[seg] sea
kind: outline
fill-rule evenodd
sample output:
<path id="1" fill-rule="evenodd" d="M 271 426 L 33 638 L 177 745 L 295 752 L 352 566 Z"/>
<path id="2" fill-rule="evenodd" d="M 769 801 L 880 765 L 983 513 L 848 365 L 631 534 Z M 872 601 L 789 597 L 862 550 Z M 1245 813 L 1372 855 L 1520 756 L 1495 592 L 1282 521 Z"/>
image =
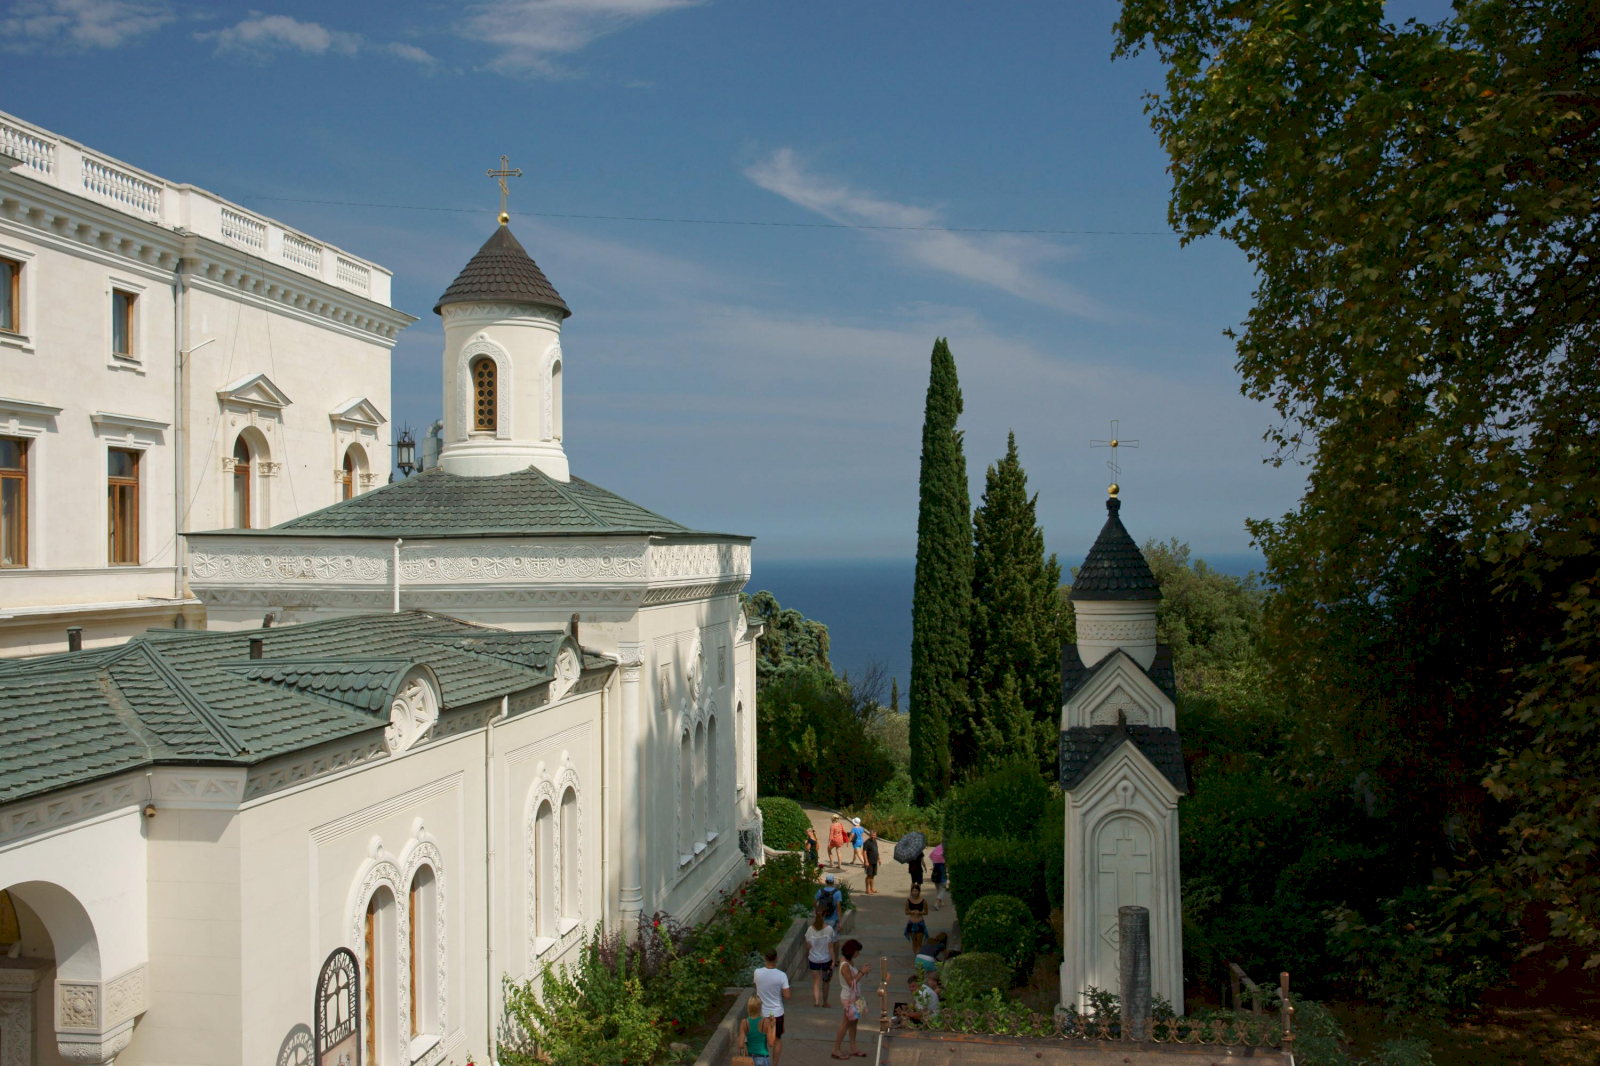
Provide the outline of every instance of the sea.
<path id="1" fill-rule="evenodd" d="M 859 678 L 872 663 L 881 664 L 887 678 L 897 678 L 903 703 L 909 685 L 912 599 L 914 584 L 914 560 L 818 560 L 784 559 L 765 561 L 756 556 L 747 592 L 770 591 L 784 608 L 792 608 L 829 627 L 830 655 L 835 671 Z M 1228 574 L 1242 575 L 1263 568 L 1259 555 L 1205 555 L 1211 567 Z M 1081 560 L 1063 560 L 1064 570 Z"/>

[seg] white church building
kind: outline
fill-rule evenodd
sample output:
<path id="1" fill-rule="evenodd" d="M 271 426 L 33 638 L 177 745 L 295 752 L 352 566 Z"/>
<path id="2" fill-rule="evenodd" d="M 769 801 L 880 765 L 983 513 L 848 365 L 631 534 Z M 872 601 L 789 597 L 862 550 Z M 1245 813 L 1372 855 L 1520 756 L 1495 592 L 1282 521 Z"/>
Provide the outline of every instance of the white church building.
<path id="1" fill-rule="evenodd" d="M 445 432 L 438 468 L 265 528 L 225 528 L 189 537 L 191 587 L 207 609 L 209 631 L 155 631 L 121 645 L 0 665 L 0 1066 L 119 1062 L 302 1066 L 327 1050 L 358 1066 L 487 1061 L 502 1015 L 501 976 L 521 979 L 568 958 L 594 923 L 626 924 L 660 910 L 691 919 L 744 876 L 761 840 L 755 793 L 755 637 L 737 599 L 750 574 L 750 538 L 696 530 L 622 499 L 570 473 L 562 427 L 565 303 L 506 226 L 503 222 L 441 298 Z"/>
<path id="2" fill-rule="evenodd" d="M 1182 922 L 1179 869 L 1178 799 L 1188 791 L 1175 710 L 1176 686 L 1169 647 L 1158 645 L 1156 606 L 1162 594 L 1144 556 L 1121 522 L 1117 486 L 1112 485 L 1106 521 L 1074 579 L 1070 599 L 1075 611 L 1077 643 L 1063 646 L 1060 778 L 1066 809 L 1064 958 L 1060 968 L 1062 1007 L 1087 1010 L 1086 988 L 1119 991 L 1119 908 L 1134 905 L 1149 910 L 1151 991 L 1183 1013 Z"/>
<path id="3" fill-rule="evenodd" d="M 189 184 L 172 181 L 0 111 L 0 657 L 66 650 L 71 626 L 87 647 L 117 644 L 149 627 L 204 626 L 204 611 L 185 585 L 184 532 L 227 526 L 265 527 L 369 490 L 389 477 L 390 354 L 398 334 L 415 319 L 390 305 L 390 273 L 381 266 Z"/>

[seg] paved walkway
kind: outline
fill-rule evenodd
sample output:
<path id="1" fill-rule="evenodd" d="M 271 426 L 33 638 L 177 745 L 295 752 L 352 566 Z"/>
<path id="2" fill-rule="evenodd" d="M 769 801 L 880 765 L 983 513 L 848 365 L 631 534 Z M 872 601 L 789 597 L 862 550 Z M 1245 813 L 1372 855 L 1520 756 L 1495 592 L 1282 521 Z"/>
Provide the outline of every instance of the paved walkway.
<path id="1" fill-rule="evenodd" d="M 910 1000 L 905 978 L 911 972 L 913 959 L 909 941 L 903 935 L 905 920 L 903 908 L 910 889 L 909 868 L 892 860 L 893 841 L 880 841 L 881 863 L 874 896 L 865 895 L 863 869 L 858 865 L 844 865 L 835 872 L 848 886 L 857 909 L 853 930 L 844 938 L 860 939 L 864 948 L 857 961 L 873 968 L 862 983 L 863 1007 L 856 1045 L 866 1056 L 863 1066 L 870 1062 L 876 1051 L 879 1010 L 878 990 L 883 975 L 881 958 L 887 958 L 890 973 L 889 1004 Z M 842 1014 L 839 1004 L 839 974 L 833 975 L 827 1008 L 813 1008 L 809 971 L 803 979 L 794 981 L 786 1012 L 786 1030 L 779 1066 L 827 1066 Z M 947 898 L 942 910 L 930 910 L 927 921 L 930 933 L 949 932 L 952 947 L 958 946 L 954 909 Z M 826 867 L 826 842 L 831 811 L 807 806 L 806 810 L 823 844 L 823 859 Z M 849 1054 L 848 1038 L 841 1052 Z M 844 848 L 840 859 L 850 852 Z M 931 883 L 923 885 L 931 893 Z"/>

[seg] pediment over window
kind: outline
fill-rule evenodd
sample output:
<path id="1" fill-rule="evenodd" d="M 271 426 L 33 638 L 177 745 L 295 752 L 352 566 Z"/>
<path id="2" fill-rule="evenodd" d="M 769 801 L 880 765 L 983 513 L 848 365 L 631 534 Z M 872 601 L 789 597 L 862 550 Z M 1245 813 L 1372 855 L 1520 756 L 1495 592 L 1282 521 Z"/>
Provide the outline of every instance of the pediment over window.
<path id="1" fill-rule="evenodd" d="M 264 373 L 242 378 L 218 390 L 217 395 L 222 402 L 253 408 L 281 409 L 294 402 Z"/>
<path id="2" fill-rule="evenodd" d="M 348 400 L 331 411 L 329 417 L 336 426 L 356 427 L 368 429 L 374 429 L 386 423 L 387 419 L 371 401 L 363 396 Z"/>

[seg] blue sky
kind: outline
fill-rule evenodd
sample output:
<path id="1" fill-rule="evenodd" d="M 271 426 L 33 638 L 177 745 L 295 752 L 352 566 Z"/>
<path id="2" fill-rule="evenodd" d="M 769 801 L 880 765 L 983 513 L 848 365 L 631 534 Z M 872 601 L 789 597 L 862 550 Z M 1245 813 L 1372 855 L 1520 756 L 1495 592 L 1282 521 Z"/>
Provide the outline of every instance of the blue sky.
<path id="1" fill-rule="evenodd" d="M 1204 555 L 1247 553 L 1246 516 L 1275 516 L 1294 505 L 1302 473 L 1262 464 L 1271 410 L 1241 398 L 1224 329 L 1245 316 L 1253 280 L 1242 255 L 1218 240 L 1182 248 L 1166 231 L 1166 162 L 1144 116 L 1142 95 L 1161 78 L 1154 60 L 1110 61 L 1114 2 L 1021 5 L 917 2 L 779 4 L 714 0 L 526 0 L 495 4 L 282 2 L 259 8 L 159 0 L 21 0 L 0 7 L 0 107 L 178 182 L 192 182 L 384 264 L 395 272 L 394 304 L 420 317 L 395 348 L 392 424 L 425 427 L 439 412 L 441 331 L 431 303 L 493 228 L 498 192 L 484 173 L 504 153 L 528 174 L 513 185 L 514 230 L 576 312 L 565 327 L 567 448 L 575 473 L 692 525 L 755 534 L 766 557 L 907 557 L 914 549 L 920 423 L 931 343 L 947 335 L 961 371 L 973 496 L 1014 428 L 1051 549 L 1077 560 L 1104 519 L 1105 453 L 1089 449 L 1115 417 L 1142 448 L 1123 457 L 1124 517 L 1136 538 L 1178 536 Z M 1118 233 L 985 233 L 610 221 L 561 214 Z"/>

